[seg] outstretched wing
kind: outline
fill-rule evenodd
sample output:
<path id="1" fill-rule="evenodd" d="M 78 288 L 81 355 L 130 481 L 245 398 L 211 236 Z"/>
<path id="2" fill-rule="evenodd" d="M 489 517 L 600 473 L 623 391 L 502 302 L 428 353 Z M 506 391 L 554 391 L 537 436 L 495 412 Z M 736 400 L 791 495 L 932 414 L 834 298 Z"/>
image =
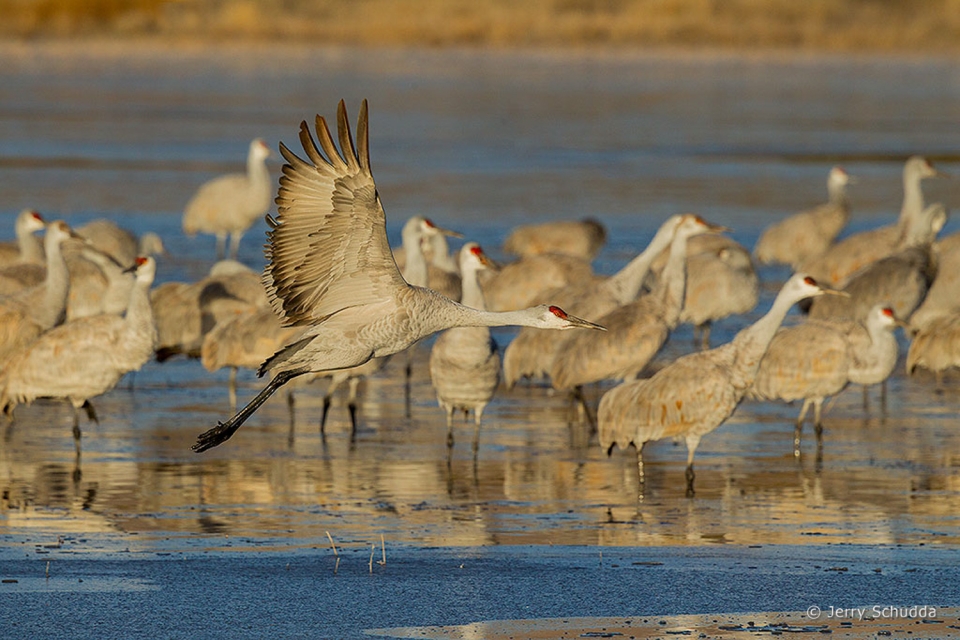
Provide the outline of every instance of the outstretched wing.
<path id="1" fill-rule="evenodd" d="M 369 161 L 367 101 L 361 104 L 357 134 L 359 153 L 352 140 L 343 100 L 338 105 L 337 121 L 340 152 L 332 138 L 324 117 L 316 116 L 316 130 L 320 149 L 315 142 L 305 121 L 301 123 L 300 141 L 309 160 L 303 160 L 281 143 L 280 150 L 287 163 L 283 167 L 277 199 L 278 218 L 267 218 L 271 226 L 265 251 L 268 263 L 263 275 L 263 282 L 272 306 L 286 325 L 314 324 L 348 307 L 371 303 L 395 295 L 398 288 L 407 286 L 398 270 L 387 241 L 384 212 L 379 200 Z"/>

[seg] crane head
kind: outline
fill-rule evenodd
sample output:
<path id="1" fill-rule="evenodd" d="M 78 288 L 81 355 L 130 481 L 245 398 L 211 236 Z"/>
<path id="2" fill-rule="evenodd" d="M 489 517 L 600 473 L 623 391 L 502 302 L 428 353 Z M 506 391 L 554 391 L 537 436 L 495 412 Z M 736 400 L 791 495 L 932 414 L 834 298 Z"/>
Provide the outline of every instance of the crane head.
<path id="1" fill-rule="evenodd" d="M 552 305 L 542 305 L 539 307 L 534 307 L 542 312 L 541 316 L 544 322 L 543 328 L 551 328 L 563 330 L 567 329 L 582 328 L 592 329 L 606 331 L 606 328 L 573 315 L 566 313 L 562 308 Z"/>

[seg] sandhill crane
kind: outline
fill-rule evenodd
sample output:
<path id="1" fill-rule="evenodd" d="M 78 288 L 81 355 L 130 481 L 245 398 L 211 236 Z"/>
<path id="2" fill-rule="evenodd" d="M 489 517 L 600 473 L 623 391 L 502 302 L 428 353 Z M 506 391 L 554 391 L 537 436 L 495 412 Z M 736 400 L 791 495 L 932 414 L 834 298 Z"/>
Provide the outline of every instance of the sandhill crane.
<path id="1" fill-rule="evenodd" d="M 890 304 L 899 318 L 908 318 L 923 300 L 936 272 L 936 265 L 931 256 L 930 246 L 936 235 L 946 222 L 947 214 L 942 204 L 934 203 L 925 208 L 921 215 L 912 222 L 899 252 L 883 258 L 865 267 L 851 276 L 843 289 L 850 297 L 819 298 L 810 305 L 809 314 L 810 318 L 864 320 L 872 307 L 878 304 Z"/>
<path id="2" fill-rule="evenodd" d="M 563 329 L 600 327 L 547 305 L 513 312 L 495 313 L 471 309 L 428 289 L 408 285 L 399 273 L 387 242 L 384 213 L 370 168 L 367 103 L 362 102 L 357 133 L 359 153 L 353 143 L 343 100 L 337 110 L 339 151 L 322 116 L 315 119 L 319 149 L 305 121 L 300 126 L 300 140 L 309 161 L 305 161 L 281 144 L 280 150 L 286 161 L 277 199 L 278 218 L 270 218 L 266 255 L 269 260 L 262 278 L 272 305 L 285 324 L 305 326 L 305 335 L 267 359 L 258 372 L 275 374 L 265 388 L 234 417 L 200 435 L 193 449 L 200 453 L 227 440 L 264 401 L 289 380 L 308 373 L 355 367 L 373 358 L 391 355 L 438 331 L 456 326 L 536 326 Z"/>
<path id="3" fill-rule="evenodd" d="M 446 239 L 448 235 L 452 237 L 462 237 L 462 234 L 447 230 L 442 230 L 436 233 L 429 230 L 420 236 L 419 249 L 426 264 L 427 274 L 426 284 L 417 286 L 425 286 L 441 293 L 454 300 L 460 300 L 460 281 L 459 268 L 449 253 L 449 246 Z M 409 279 L 414 275 L 407 272 L 406 259 L 407 251 L 404 245 L 392 249 L 396 263 L 402 274 L 409 284 L 416 284 Z M 406 221 L 408 226 L 424 218 L 416 216 Z"/>
<path id="4" fill-rule="evenodd" d="M 605 243 L 607 234 L 604 225 L 595 219 L 588 218 L 578 221 L 555 221 L 538 224 L 522 225 L 514 228 L 503 243 L 502 251 L 522 257 L 551 253 L 568 255 L 592 261 Z"/>
<path id="5" fill-rule="evenodd" d="M 44 260 L 43 247 L 41 240 L 34 233 L 43 230 L 45 226 L 45 222 L 41 214 L 31 209 L 24 209 L 18 215 L 15 222 L 15 230 L 16 242 L 0 244 L 0 267 L 16 263 L 31 263 L 42 264 Z"/>
<path id="6" fill-rule="evenodd" d="M 927 322 L 912 338 L 906 360 L 906 372 L 912 376 L 919 369 L 925 369 L 934 373 L 938 390 L 942 387 L 944 371 L 960 366 L 960 306 L 951 313 L 941 315 Z"/>
<path id="7" fill-rule="evenodd" d="M 889 307 L 875 305 L 863 322 L 813 320 L 779 330 L 773 339 L 762 361 L 749 395 L 758 399 L 791 401 L 804 400 L 795 424 L 794 439 L 794 454 L 799 457 L 802 427 L 810 406 L 814 409 L 813 418 L 818 447 L 822 447 L 822 407 L 824 400 L 841 392 L 849 383 L 871 385 L 885 381 L 893 371 L 899 351 L 892 329 L 903 324 Z"/>
<path id="8" fill-rule="evenodd" d="M 71 242 L 64 245 L 64 254 L 70 276 L 70 287 L 66 310 L 66 319 L 70 320 L 102 313 L 119 314 L 125 310 L 134 281 L 129 269 L 125 269 L 111 256 L 89 245 Z"/>
<path id="9" fill-rule="evenodd" d="M 720 235 L 704 235 L 691 238 L 688 244 L 686 269 L 687 279 L 684 301 L 679 322 L 694 325 L 694 334 L 700 334 L 700 348 L 709 349 L 712 323 L 730 316 L 748 313 L 756 307 L 759 297 L 759 280 L 750 255 L 746 248 L 731 238 Z"/>
<path id="10" fill-rule="evenodd" d="M 827 291 L 805 274 L 795 274 L 784 285 L 769 311 L 751 326 L 740 331 L 730 343 L 712 349 L 683 356 L 660 370 L 651 378 L 626 382 L 608 391 L 601 399 L 598 415 L 599 443 L 609 455 L 615 445 L 625 448 L 632 444 L 636 447 L 640 482 L 644 480 L 642 450 L 646 442 L 668 437 L 679 437 L 685 440 L 688 452 L 686 474 L 688 494 L 692 494 L 694 478 L 693 459 L 701 438 L 721 425 L 730 417 L 752 384 L 764 353 L 791 306 L 798 301 L 807 297 L 821 295 Z"/>
<path id="11" fill-rule="evenodd" d="M 678 226 L 686 219 L 681 214 L 669 217 L 660 227 L 645 249 L 614 275 L 604 279 L 598 277 L 580 281 L 575 281 L 566 286 L 545 291 L 535 302 L 552 300 L 572 313 L 587 316 L 600 317 L 636 299 L 654 260 L 665 249 L 670 246 Z M 507 387 L 511 388 L 522 378 L 540 378 L 548 375 L 562 343 L 553 332 L 523 327 L 506 348 L 503 359 L 504 381 Z"/>
<path id="12" fill-rule="evenodd" d="M 248 310 L 268 306 L 267 298 L 258 274 L 238 261 L 226 260 L 215 263 L 207 276 L 194 283 L 168 282 L 157 287 L 150 293 L 158 331 L 157 360 L 162 361 L 179 354 L 184 354 L 190 357 L 199 357 L 203 338 L 221 319 L 229 318 Z"/>
<path id="13" fill-rule="evenodd" d="M 79 408 L 86 408 L 89 419 L 96 421 L 96 414 L 89 400 L 113 388 L 124 374 L 137 370 L 152 356 L 156 337 L 148 293 L 155 275 L 155 263 L 152 258 L 140 258 L 135 262 L 136 281 L 130 295 L 127 312 L 123 317 L 106 314 L 79 319 L 54 328 L 11 356 L 0 374 L 0 407 L 10 417 L 15 407 L 42 397 L 69 399 L 74 409 L 73 433 L 79 453 Z"/>
<path id="14" fill-rule="evenodd" d="M 671 243 L 668 260 L 655 289 L 649 293 L 600 317 L 597 322 L 606 327 L 608 331 L 590 336 L 572 334 L 563 338 L 549 372 L 554 389 L 576 389 L 575 395 L 580 399 L 582 408 L 586 409 L 579 388 L 586 384 L 607 380 L 624 380 L 636 377 L 657 353 L 678 323 L 684 297 L 686 278 L 686 250 L 688 239 L 703 233 L 718 233 L 727 229 L 709 223 L 696 216 L 685 216 L 677 228 Z"/>
<path id="15" fill-rule="evenodd" d="M 279 318 L 270 306 L 258 307 L 251 306 L 247 309 L 239 312 L 233 317 L 223 318 L 209 331 L 203 337 L 200 351 L 201 363 L 207 371 L 213 372 L 225 367 L 230 367 L 228 387 L 230 405 L 233 410 L 237 405 L 236 384 L 237 369 L 242 368 L 256 369 L 270 356 L 300 333 L 302 329 L 298 327 L 283 327 Z"/>
<path id="16" fill-rule="evenodd" d="M 91 246 L 110 256 L 119 264 L 125 268 L 133 264 L 138 256 L 157 256 L 165 253 L 165 248 L 161 238 L 155 233 L 149 232 L 138 238 L 134 233 L 117 225 L 113 221 L 103 218 L 98 218 L 76 228 L 77 234 L 88 240 Z"/>
<path id="17" fill-rule="evenodd" d="M 438 403 L 446 415 L 448 429 L 447 442 L 448 447 L 453 447 L 453 415 L 456 410 L 463 410 L 466 415 L 471 409 L 474 413 L 475 431 L 473 449 L 476 456 L 479 442 L 479 432 L 484 409 L 492 398 L 500 381 L 500 357 L 496 341 L 492 337 L 488 327 L 455 327 L 442 332 L 437 338 L 430 353 L 429 366 L 432 383 L 437 394 Z M 462 304 L 481 310 L 485 309 L 483 294 L 477 279 L 478 271 L 491 267 L 492 263 L 478 244 L 473 242 L 463 245 L 460 254 L 460 271 L 462 275 Z"/>
<path id="18" fill-rule="evenodd" d="M 954 233 L 934 243 L 932 251 L 937 269 L 936 275 L 922 303 L 909 318 L 911 330 L 915 332 L 920 331 L 935 319 L 953 312 L 960 302 L 960 233 Z"/>
<path id="19" fill-rule="evenodd" d="M 843 286 L 853 273 L 878 260 L 899 250 L 899 243 L 915 219 L 922 214 L 925 207 L 921 184 L 922 180 L 943 175 L 921 156 L 913 156 L 906 161 L 903 171 L 903 185 L 904 195 L 901 210 L 896 224 L 882 227 L 850 236 L 830 246 L 828 250 L 819 256 L 813 256 L 802 264 L 801 269 L 820 281 L 835 287 Z"/>
<path id="20" fill-rule="evenodd" d="M 504 311 L 520 309 L 535 304 L 547 291 L 565 287 L 573 283 L 593 282 L 595 277 L 589 262 L 585 259 L 559 254 L 541 254 L 522 258 L 514 262 L 504 265 L 495 273 L 488 271 L 481 274 L 480 281 L 488 309 L 495 311 Z"/>
<path id="21" fill-rule="evenodd" d="M 69 289 L 69 275 L 61 249 L 62 244 L 75 235 L 65 221 L 54 221 L 47 226 L 44 241 L 47 268 L 44 282 L 37 286 L 0 299 L 0 361 L 12 352 L 63 321 Z"/>
<path id="22" fill-rule="evenodd" d="M 762 232 L 754 250 L 754 255 L 761 264 L 785 264 L 799 270 L 806 261 L 825 252 L 848 223 L 851 210 L 846 188 L 853 180 L 841 166 L 834 166 L 829 172 L 827 182 L 828 202 L 811 209 L 793 215 L 769 226 Z"/>
<path id="23" fill-rule="evenodd" d="M 223 259 L 227 236 L 231 239 L 229 258 L 236 258 L 242 235 L 270 209 L 273 190 L 270 174 L 265 161 L 272 154 L 264 141 L 258 138 L 249 143 L 246 174 L 230 174 L 218 177 L 203 184 L 185 206 L 182 223 L 184 232 L 191 237 L 198 232 L 214 234 L 217 240 L 217 258 Z"/>

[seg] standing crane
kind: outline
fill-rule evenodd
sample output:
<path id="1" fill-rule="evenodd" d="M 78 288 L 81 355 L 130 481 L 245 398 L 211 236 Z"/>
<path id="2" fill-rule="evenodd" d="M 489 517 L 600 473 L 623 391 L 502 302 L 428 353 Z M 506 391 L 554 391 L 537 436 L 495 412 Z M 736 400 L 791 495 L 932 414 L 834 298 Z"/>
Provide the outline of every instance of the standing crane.
<path id="1" fill-rule="evenodd" d="M 316 116 L 318 147 L 305 121 L 300 124 L 300 140 L 309 161 L 302 159 L 282 144 L 280 149 L 285 161 L 277 200 L 278 218 L 268 217 L 269 231 L 263 280 L 270 302 L 286 326 L 304 326 L 304 335 L 263 362 L 258 374 L 275 373 L 264 389 L 232 418 L 201 434 L 192 449 L 201 453 L 227 440 L 274 392 L 290 380 L 307 373 L 348 368 L 360 365 L 372 358 L 392 355 L 436 332 L 456 326 L 532 326 L 561 329 L 602 327 L 568 314 L 558 307 L 545 305 L 512 312 L 487 312 L 466 307 L 430 290 L 409 285 L 398 271 L 387 241 L 384 213 L 370 167 L 367 102 L 361 104 L 355 148 L 342 99 L 337 112 L 339 151 L 323 117 Z"/>
<path id="2" fill-rule="evenodd" d="M 769 311 L 751 326 L 740 331 L 731 342 L 716 348 L 683 356 L 660 370 L 651 378 L 626 382 L 608 391 L 601 399 L 598 415 L 599 443 L 609 456 L 615 444 L 624 449 L 633 443 L 637 451 L 637 460 L 640 483 L 644 481 L 642 450 L 646 442 L 668 437 L 679 437 L 685 440 L 688 451 L 686 473 L 688 495 L 692 495 L 694 481 L 693 458 L 701 438 L 721 425 L 730 417 L 752 384 L 767 348 L 791 306 L 804 298 L 821 295 L 829 291 L 804 274 L 795 274 L 784 285 Z"/>
<path id="3" fill-rule="evenodd" d="M 90 420 L 98 421 L 90 399 L 111 390 L 125 373 L 140 369 L 153 354 L 156 337 L 148 291 L 154 279 L 156 268 L 153 258 L 138 258 L 134 266 L 135 281 L 124 317 L 104 314 L 77 319 L 50 330 L 9 358 L 0 374 L 0 407 L 11 418 L 16 406 L 44 397 L 69 399 L 74 411 L 73 433 L 78 452 L 80 439 L 79 410 L 84 407 Z"/>
<path id="4" fill-rule="evenodd" d="M 242 234 L 270 209 L 273 186 L 265 160 L 271 156 L 271 150 L 261 138 L 251 141 L 248 152 L 246 173 L 229 174 L 215 178 L 201 185 L 185 207 L 182 222 L 183 232 L 192 237 L 198 232 L 216 235 L 218 260 L 225 258 L 226 238 L 230 236 L 230 258 L 236 258 Z"/>
<path id="5" fill-rule="evenodd" d="M 848 223 L 851 209 L 846 190 L 847 185 L 854 181 L 842 167 L 834 166 L 827 175 L 828 202 L 811 209 L 797 213 L 767 227 L 762 233 L 754 249 L 754 255 L 761 264 L 786 264 L 797 270 L 808 260 L 825 252 Z"/>
<path id="6" fill-rule="evenodd" d="M 896 223 L 849 236 L 830 246 L 826 252 L 817 256 L 812 256 L 801 265 L 800 269 L 820 281 L 834 287 L 841 287 L 854 272 L 898 250 L 898 244 L 906 231 L 922 213 L 925 207 L 921 183 L 924 179 L 942 176 L 925 157 L 912 156 L 905 163 L 903 171 L 903 199 L 900 213 Z"/>
<path id="7" fill-rule="evenodd" d="M 477 455 L 481 422 L 484 409 L 492 398 L 499 383 L 501 362 L 497 344 L 491 335 L 488 327 L 455 327 L 446 330 L 439 335 L 430 353 L 429 366 L 432 382 L 437 394 L 438 403 L 446 415 L 448 431 L 447 446 L 453 447 L 453 415 L 456 410 L 461 409 L 465 415 L 470 411 L 474 412 L 475 431 L 473 445 L 474 456 Z M 481 310 L 485 309 L 483 294 L 477 279 L 477 272 L 492 267 L 492 263 L 477 243 L 464 244 L 460 253 L 460 266 L 462 289 L 462 303 L 470 307 Z"/>
<path id="8" fill-rule="evenodd" d="M 11 243 L 5 242 L 0 245 L 0 268 L 11 264 L 20 263 L 27 263 L 42 264 L 44 259 L 43 246 L 42 242 L 34 233 L 45 229 L 45 221 L 40 213 L 31 209 L 24 209 L 17 216 L 14 228 L 17 241 Z"/>
<path id="9" fill-rule="evenodd" d="M 522 257 L 551 253 L 563 254 L 581 258 L 590 261 L 594 259 L 606 241 L 607 233 L 602 223 L 592 218 L 587 218 L 579 221 L 563 220 L 515 227 L 503 243 L 503 251 Z"/>

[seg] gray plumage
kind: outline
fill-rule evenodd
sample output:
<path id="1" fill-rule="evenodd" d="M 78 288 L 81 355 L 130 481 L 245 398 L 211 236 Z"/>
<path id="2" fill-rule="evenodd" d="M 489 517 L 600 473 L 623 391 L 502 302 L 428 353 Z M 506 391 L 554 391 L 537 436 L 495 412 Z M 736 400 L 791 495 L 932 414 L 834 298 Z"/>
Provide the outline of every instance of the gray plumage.
<path id="1" fill-rule="evenodd" d="M 542 293 L 536 303 L 549 299 L 572 313 L 587 317 L 601 317 L 621 306 L 636 300 L 654 259 L 665 249 L 669 247 L 677 228 L 684 219 L 680 214 L 668 218 L 660 227 L 646 248 L 619 271 L 607 279 L 591 278 L 586 281 L 575 281 L 564 287 L 551 289 Z M 528 328 L 520 330 L 504 351 L 503 367 L 505 384 L 510 389 L 522 378 L 540 378 L 548 376 L 562 344 L 552 332 Z"/>
<path id="2" fill-rule="evenodd" d="M 183 231 L 190 237 L 199 232 L 215 235 L 217 240 L 217 258 L 222 259 L 225 255 L 226 239 L 230 236 L 230 258 L 236 258 L 241 236 L 270 209 L 273 186 L 265 161 L 272 153 L 262 139 L 254 139 L 249 145 L 246 173 L 220 176 L 203 184 L 186 205 L 182 220 Z"/>
<path id="3" fill-rule="evenodd" d="M 811 209 L 795 214 L 769 226 L 762 232 L 753 253 L 761 264 L 787 264 L 797 271 L 808 260 L 824 253 L 848 223 L 851 210 L 846 188 L 852 180 L 842 167 L 836 166 L 829 171 L 827 182 L 828 202 Z"/>
<path id="4" fill-rule="evenodd" d="M 960 233 L 954 233 L 933 244 L 932 255 L 937 266 L 936 275 L 922 303 L 909 318 L 911 329 L 915 332 L 923 330 L 929 323 L 938 318 L 953 313 L 960 304 Z"/>
<path id="5" fill-rule="evenodd" d="M 925 207 L 921 184 L 924 179 L 940 175 L 926 159 L 920 156 L 913 156 L 906 161 L 903 171 L 903 202 L 897 223 L 850 236 L 834 244 L 823 254 L 811 257 L 802 264 L 801 269 L 822 283 L 835 287 L 842 287 L 854 273 L 870 264 L 899 250 L 907 230 L 922 213 Z"/>
<path id="6" fill-rule="evenodd" d="M 573 256 L 589 261 L 594 259 L 606 241 L 606 230 L 602 223 L 591 218 L 578 221 L 555 221 L 537 224 L 523 225 L 514 228 L 503 243 L 503 252 L 523 257 L 552 253 Z"/>
<path id="7" fill-rule="evenodd" d="M 927 322 L 912 338 L 906 360 L 906 370 L 908 374 L 916 374 L 918 369 L 924 369 L 934 373 L 938 388 L 942 385 L 944 372 L 960 366 L 960 306 L 951 313 L 939 316 Z"/>
<path id="8" fill-rule="evenodd" d="M 724 230 L 694 215 L 683 216 L 670 244 L 669 257 L 656 287 L 653 291 L 598 318 L 597 322 L 607 328 L 606 332 L 589 335 L 571 335 L 562 339 L 549 372 L 554 389 L 569 389 L 604 380 L 621 380 L 634 378 L 641 372 L 657 353 L 679 321 L 685 293 L 687 264 L 686 255 L 688 240 L 696 235 Z"/>
<path id="9" fill-rule="evenodd" d="M 495 311 L 506 311 L 520 309 L 535 304 L 546 292 L 579 283 L 600 282 L 594 274 L 589 262 L 582 258 L 558 254 L 543 254 L 524 257 L 514 262 L 504 265 L 495 273 L 485 272 L 480 279 L 488 309 Z"/>
<path id="10" fill-rule="evenodd" d="M 81 226 L 76 229 L 77 234 L 86 239 L 96 249 L 110 256 L 120 265 L 125 268 L 133 264 L 138 256 L 157 256 L 166 252 L 162 241 L 156 233 L 149 232 L 138 238 L 134 233 L 119 226 L 110 220 L 102 218 L 98 218 Z"/>
<path id="11" fill-rule="evenodd" d="M 864 320 L 872 307 L 878 304 L 890 304 L 899 318 L 909 318 L 915 309 L 921 304 L 936 273 L 936 265 L 931 253 L 931 244 L 946 222 L 947 214 L 943 205 L 936 203 L 926 207 L 920 216 L 913 221 L 902 243 L 902 249 L 867 266 L 851 276 L 843 289 L 850 297 L 819 298 L 812 303 L 809 312 L 811 318 L 842 320 Z"/>
<path id="12" fill-rule="evenodd" d="M 125 316 L 101 315 L 78 319 L 55 328 L 45 333 L 32 343 L 11 355 L 0 375 L 0 405 L 9 416 L 17 405 L 31 402 L 42 397 L 69 399 L 74 409 L 74 436 L 79 440 L 79 409 L 88 404 L 89 400 L 112 389 L 124 374 L 138 369 L 152 356 L 156 337 L 149 300 L 148 291 L 155 274 L 155 263 L 152 258 L 140 258 L 136 264 L 136 282 L 131 292 Z M 92 408 L 88 408 L 91 418 L 96 419 Z"/>
<path id="13" fill-rule="evenodd" d="M 501 363 L 497 344 L 491 335 L 488 327 L 454 327 L 439 334 L 430 352 L 429 367 L 432 382 L 437 395 L 438 403 L 445 413 L 448 427 L 447 446 L 453 446 L 453 415 L 456 410 L 473 411 L 475 426 L 474 451 L 476 452 L 483 411 L 492 398 L 499 383 Z M 478 309 L 485 309 L 484 299 L 476 274 L 492 264 L 477 243 L 466 243 L 460 251 L 460 267 L 462 287 L 462 304 Z"/>
<path id="14" fill-rule="evenodd" d="M 271 304 L 286 326 L 304 326 L 303 337 L 277 352 L 261 366 L 259 374 L 275 373 L 269 384 L 232 419 L 200 435 L 193 450 L 202 452 L 227 440 L 267 398 L 289 380 L 306 373 L 355 367 L 375 357 L 389 356 L 438 331 L 456 326 L 493 326 L 520 325 L 561 328 L 598 327 L 553 307 L 543 306 L 513 312 L 495 313 L 468 308 L 428 289 L 411 286 L 401 276 L 387 242 L 384 213 L 370 167 L 367 108 L 365 100 L 361 107 L 355 148 L 344 107 L 342 100 L 337 108 L 339 150 L 322 116 L 316 119 L 319 148 L 305 122 L 301 124 L 300 139 L 308 160 L 303 160 L 281 143 L 281 152 L 286 160 L 277 199 L 278 217 L 270 220 L 263 282 Z"/>
<path id="15" fill-rule="evenodd" d="M 625 448 L 632 444 L 637 448 L 638 471 L 643 482 L 642 446 L 648 441 L 669 437 L 679 437 L 685 440 L 688 452 L 686 473 L 688 492 L 693 490 L 693 458 L 701 438 L 718 427 L 728 419 L 753 383 L 764 354 L 790 307 L 801 299 L 822 294 L 824 290 L 811 278 L 797 273 L 784 285 L 769 311 L 751 326 L 739 332 L 731 342 L 716 348 L 683 356 L 660 370 L 652 378 L 626 382 L 608 391 L 601 399 L 598 415 L 599 443 L 609 454 L 615 444 Z"/>

